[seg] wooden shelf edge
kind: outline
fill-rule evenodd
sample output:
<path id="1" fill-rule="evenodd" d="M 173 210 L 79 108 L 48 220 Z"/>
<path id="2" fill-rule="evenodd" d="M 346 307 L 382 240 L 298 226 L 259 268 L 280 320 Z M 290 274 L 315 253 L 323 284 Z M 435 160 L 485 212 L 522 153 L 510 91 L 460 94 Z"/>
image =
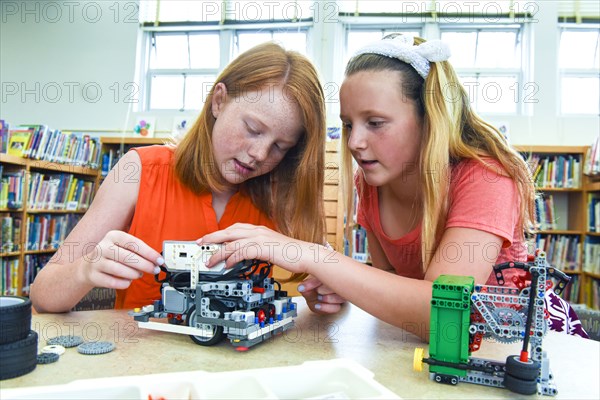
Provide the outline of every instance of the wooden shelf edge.
<path id="1" fill-rule="evenodd" d="M 65 164 L 43 160 L 28 159 L 7 154 L 0 153 L 0 162 L 8 164 L 23 166 L 28 167 L 31 169 L 41 169 L 81 175 L 86 175 L 96 177 L 99 173 L 100 170 L 87 167 Z"/>
<path id="2" fill-rule="evenodd" d="M 128 144 L 126 145 L 135 144 L 163 144 L 169 141 L 169 138 L 155 138 L 157 137 L 152 138 L 132 137 L 111 137 L 101 136 L 100 140 L 102 144 Z"/>
<path id="3" fill-rule="evenodd" d="M 588 191 L 600 191 L 600 181 L 591 181 L 593 182 L 588 182 L 585 188 Z"/>
<path id="4" fill-rule="evenodd" d="M 0 213 L 21 213 L 23 212 L 23 208 L 14 209 L 10 208 L 0 208 Z"/>
<path id="5" fill-rule="evenodd" d="M 583 235 L 583 231 L 567 230 L 539 230 L 541 231 L 536 231 L 535 234 L 552 235 Z"/>
<path id="6" fill-rule="evenodd" d="M 44 254 L 56 252 L 58 250 L 56 249 L 47 249 L 43 250 L 26 250 L 23 252 L 26 256 L 27 255 Z"/>
<path id="7" fill-rule="evenodd" d="M 27 165 L 28 160 L 22 157 L 20 157 L 4 153 L 0 153 L 0 162 L 17 165 Z"/>
<path id="8" fill-rule="evenodd" d="M 83 214 L 88 210 L 55 210 L 37 209 L 33 209 L 31 210 L 29 209 L 25 212 L 28 214 Z"/>
<path id="9" fill-rule="evenodd" d="M 94 169 L 87 167 L 83 167 L 74 165 L 62 164 L 54 162 L 45 161 L 37 160 L 31 160 L 28 164 L 30 168 L 34 169 L 38 169 L 55 171 L 63 173 L 67 173 L 97 177 L 99 173 L 99 169 Z"/>
<path id="10" fill-rule="evenodd" d="M 583 192 L 583 188 L 566 188 L 546 187 L 535 187 L 536 191 L 545 192 L 567 192 L 565 193 L 572 192 L 576 193 L 579 192 Z"/>
<path id="11" fill-rule="evenodd" d="M 13 257 L 18 256 L 22 253 L 18 251 L 16 252 L 10 252 L 0 253 L 0 256 L 3 257 Z"/>
<path id="12" fill-rule="evenodd" d="M 565 146 L 559 145 L 555 146 L 549 145 L 513 145 L 512 147 L 516 150 L 520 152 L 543 153 L 553 154 L 570 153 L 581 153 L 585 154 L 587 152 L 588 146 Z"/>

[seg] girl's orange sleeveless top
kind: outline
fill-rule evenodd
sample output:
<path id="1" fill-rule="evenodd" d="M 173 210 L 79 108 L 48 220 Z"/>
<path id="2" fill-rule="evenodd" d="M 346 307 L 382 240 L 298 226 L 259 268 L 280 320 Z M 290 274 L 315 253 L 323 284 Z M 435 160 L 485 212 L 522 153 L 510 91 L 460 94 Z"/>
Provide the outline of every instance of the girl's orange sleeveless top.
<path id="1" fill-rule="evenodd" d="M 208 193 L 199 195 L 194 193 L 180 182 L 175 173 L 173 151 L 170 147 L 157 145 L 132 149 L 140 155 L 142 170 L 138 198 L 131 225 L 128 232 L 142 240 L 157 251 L 161 253 L 163 240 L 193 241 L 209 233 L 226 228 L 235 223 L 242 222 L 274 228 L 272 221 L 252 204 L 250 198 L 238 192 L 231 197 L 219 222 L 212 207 L 212 195 Z M 151 304 L 157 299 L 161 299 L 160 284 L 156 282 L 153 275 L 146 274 L 141 278 L 133 281 L 128 289 L 117 291 L 115 307 L 129 309 Z M 164 279 L 164 273 L 160 272 L 160 278 Z"/>

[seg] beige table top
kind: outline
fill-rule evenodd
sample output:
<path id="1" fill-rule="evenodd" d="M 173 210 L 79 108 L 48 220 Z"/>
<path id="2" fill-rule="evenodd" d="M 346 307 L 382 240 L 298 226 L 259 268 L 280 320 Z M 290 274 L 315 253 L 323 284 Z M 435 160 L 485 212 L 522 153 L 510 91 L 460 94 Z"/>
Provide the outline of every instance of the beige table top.
<path id="1" fill-rule="evenodd" d="M 341 313 L 331 316 L 322 316 L 312 313 L 301 297 L 294 300 L 299 304 L 295 327 L 281 335 L 257 345 L 246 352 L 238 352 L 227 340 L 213 347 L 205 347 L 194 344 L 188 336 L 139 328 L 126 311 L 118 310 L 74 312 L 63 314 L 37 314 L 32 317 L 32 328 L 40 335 L 38 348 L 46 346 L 46 339 L 59 335 L 82 335 L 87 341 L 108 340 L 116 342 L 116 350 L 108 354 L 93 356 L 80 355 L 75 349 L 68 349 L 55 364 L 38 365 L 33 372 L 17 378 L 0 381 L 0 389 L 61 384 L 82 379 L 200 370 L 214 372 L 298 365 L 306 361 L 342 358 L 352 359 L 374 373 L 374 379 L 403 398 L 515 398 L 515 394 L 506 390 L 464 383 L 453 386 L 438 384 L 430 380 L 427 372 L 414 372 L 412 366 L 415 347 L 428 347 L 414 336 L 376 319 L 355 306 L 346 305 Z M 600 343 L 571 336 L 549 333 L 544 341 L 558 390 L 558 398 L 580 399 L 585 398 L 600 399 Z M 480 351 L 472 356 L 504 361 L 507 355 L 518 353 L 518 345 L 484 342 Z"/>

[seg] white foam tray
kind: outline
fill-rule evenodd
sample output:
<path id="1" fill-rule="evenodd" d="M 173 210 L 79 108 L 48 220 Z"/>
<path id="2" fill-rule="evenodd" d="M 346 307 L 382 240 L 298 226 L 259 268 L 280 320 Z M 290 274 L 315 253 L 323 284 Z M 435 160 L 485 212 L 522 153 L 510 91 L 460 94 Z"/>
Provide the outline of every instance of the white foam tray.
<path id="1" fill-rule="evenodd" d="M 16 399 L 124 399 L 157 400 L 161 398 L 169 400 L 176 399 L 250 399 L 401 399 L 397 395 L 373 379 L 373 373 L 351 359 L 336 359 L 324 361 L 311 361 L 295 366 L 234 371 L 214 373 L 199 371 L 81 380 L 59 385 L 0 390 L 1 400 Z"/>

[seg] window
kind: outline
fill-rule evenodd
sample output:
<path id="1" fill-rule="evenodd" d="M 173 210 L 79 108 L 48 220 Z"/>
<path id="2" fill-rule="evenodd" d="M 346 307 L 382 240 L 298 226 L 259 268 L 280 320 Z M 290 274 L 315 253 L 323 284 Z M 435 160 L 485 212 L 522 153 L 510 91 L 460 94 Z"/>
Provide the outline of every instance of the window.
<path id="1" fill-rule="evenodd" d="M 470 24 L 437 24 L 428 22 L 429 39 L 441 38 L 450 46 L 452 54 L 450 60 L 470 96 L 472 106 L 479 112 L 491 114 L 516 114 L 524 112 L 520 104 L 533 97 L 537 90 L 534 84 L 523 83 L 523 67 L 522 24 L 503 25 L 497 24 L 490 26 Z M 371 25 L 373 18 L 369 18 L 370 25 L 359 24 L 357 18 L 353 18 L 353 23 L 346 23 L 346 45 L 345 62 L 349 59 L 359 48 L 388 34 L 398 32 L 414 36 L 424 36 L 425 24 L 407 23 L 406 17 L 382 17 L 386 24 Z M 395 19 L 405 23 L 393 23 Z"/>
<path id="2" fill-rule="evenodd" d="M 523 112 L 521 108 L 519 99 L 536 92 L 536 87 L 529 84 L 522 84 L 522 28 L 518 25 L 482 27 L 472 26 L 441 26 L 441 39 L 449 44 L 452 55 L 450 60 L 469 95 L 472 105 L 478 112 L 492 114 L 515 114 Z"/>
<path id="3" fill-rule="evenodd" d="M 220 64 L 220 45 L 218 32 L 193 33 L 150 33 L 149 44 L 149 57 L 146 83 L 148 96 L 147 110 L 166 109 L 188 110 L 201 108 L 204 99 L 217 76 Z"/>
<path id="4" fill-rule="evenodd" d="M 560 81 L 560 106 L 561 114 L 579 114 L 596 115 L 600 114 L 600 28 L 591 24 L 563 24 L 560 29 L 559 67 Z"/>
<path id="5" fill-rule="evenodd" d="M 420 36 L 420 27 L 399 29 L 392 26 L 384 27 L 369 27 L 353 25 L 346 25 L 346 52 L 345 61 L 349 60 L 356 51 L 368 44 L 376 41 L 391 33 L 401 33 L 413 36 Z"/>
<path id="6" fill-rule="evenodd" d="M 274 41 L 280 43 L 285 46 L 285 49 L 297 51 L 307 56 L 307 30 L 283 30 L 279 29 L 277 30 L 245 31 L 238 31 L 237 36 L 237 44 L 235 54 L 236 56 L 253 47 L 261 43 L 268 41 Z"/>
<path id="7" fill-rule="evenodd" d="M 201 108 L 205 99 L 221 70 L 236 56 L 256 45 L 271 40 L 282 43 L 288 49 L 297 51 L 307 55 L 307 29 L 283 29 L 274 30 L 241 30 L 229 31 L 179 32 L 147 32 L 148 56 L 146 75 L 146 91 L 147 95 L 146 110 L 197 110 Z M 232 56 L 222 60 L 223 54 Z"/>
<path id="8" fill-rule="evenodd" d="M 356 0 L 321 2 L 294 0 L 287 2 L 248 2 L 233 0 L 191 2 L 187 1 L 141 0 L 140 11 L 144 33 L 144 52 L 139 71 L 144 83 L 141 92 L 144 99 L 143 110 L 199 110 L 217 75 L 234 57 L 261 42 L 274 40 L 311 58 L 313 52 L 322 56 L 319 49 L 312 49 L 313 34 L 333 34 L 334 40 L 343 39 L 343 48 L 331 55 L 333 60 L 316 59 L 316 66 L 334 66 L 333 80 L 349 59 L 359 48 L 391 33 L 402 33 L 430 40 L 440 38 L 449 43 L 453 54 L 450 60 L 469 94 L 473 107 L 480 112 L 495 114 L 521 114 L 529 111 L 526 103 L 535 101 L 537 91 L 536 82 L 527 82 L 529 62 L 527 41 L 529 25 L 537 9 L 528 2 L 517 0 L 506 2 L 435 1 L 423 3 Z M 565 71 L 563 83 L 565 94 L 573 87 L 594 84 L 599 76 L 577 76 Z"/>
<path id="9" fill-rule="evenodd" d="M 282 43 L 287 48 L 308 55 L 308 32 L 312 24 L 312 14 L 315 7 L 312 2 L 304 1 L 275 2 L 263 1 L 250 2 L 233 0 L 215 1 L 141 0 L 140 5 L 140 18 L 144 35 L 139 73 L 143 82 L 142 94 L 145 100 L 140 111 L 171 110 L 199 110 L 220 72 L 233 58 L 257 44 L 270 40 Z"/>

